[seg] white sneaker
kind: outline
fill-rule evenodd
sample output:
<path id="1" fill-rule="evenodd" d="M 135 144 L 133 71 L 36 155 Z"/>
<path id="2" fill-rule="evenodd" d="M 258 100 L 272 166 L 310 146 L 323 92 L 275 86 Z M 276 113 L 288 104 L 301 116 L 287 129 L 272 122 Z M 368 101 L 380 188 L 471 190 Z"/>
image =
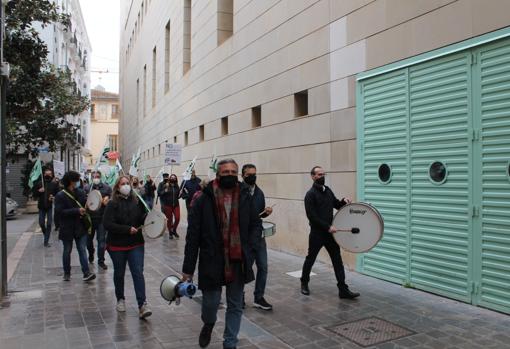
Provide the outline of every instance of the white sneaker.
<path id="1" fill-rule="evenodd" d="M 152 315 L 152 312 L 149 307 L 146 301 L 139 309 L 139 317 L 140 319 L 144 319 Z"/>
<path id="2" fill-rule="evenodd" d="M 120 299 L 120 301 L 119 299 L 116 306 L 116 310 L 119 312 L 126 312 L 125 300 L 124 299 Z"/>

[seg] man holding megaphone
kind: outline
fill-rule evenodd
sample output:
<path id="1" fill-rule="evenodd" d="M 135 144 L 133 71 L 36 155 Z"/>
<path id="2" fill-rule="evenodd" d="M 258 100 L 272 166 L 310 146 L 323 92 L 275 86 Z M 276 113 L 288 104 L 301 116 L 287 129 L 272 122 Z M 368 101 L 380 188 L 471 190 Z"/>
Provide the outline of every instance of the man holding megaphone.
<path id="1" fill-rule="evenodd" d="M 243 290 L 245 284 L 254 280 L 254 274 L 252 269 L 254 254 L 253 248 L 260 232 L 257 225 L 258 213 L 254 206 L 250 204 L 251 200 L 249 187 L 238 181 L 238 164 L 232 159 L 219 161 L 217 178 L 204 188 L 203 193 L 192 206 L 187 233 L 183 269 L 183 280 L 191 280 L 198 260 L 198 288 L 202 290 L 203 297 L 201 317 L 204 323 L 199 338 L 199 345 L 203 348 L 208 346 L 217 317 L 217 312 L 221 299 L 222 287 L 226 286 L 227 309 L 225 317 L 224 348 L 236 348 L 242 315 Z"/>

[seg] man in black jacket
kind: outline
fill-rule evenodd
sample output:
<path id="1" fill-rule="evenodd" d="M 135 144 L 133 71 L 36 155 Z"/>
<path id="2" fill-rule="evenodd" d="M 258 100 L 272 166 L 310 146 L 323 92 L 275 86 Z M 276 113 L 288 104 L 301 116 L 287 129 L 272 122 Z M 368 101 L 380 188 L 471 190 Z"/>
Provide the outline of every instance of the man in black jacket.
<path id="1" fill-rule="evenodd" d="M 254 276 L 252 268 L 254 252 L 253 247 L 256 242 L 259 231 L 257 227 L 257 213 L 252 204 L 248 187 L 237 181 L 238 167 L 235 161 L 231 159 L 226 159 L 218 163 L 218 177 L 207 186 L 191 208 L 192 212 L 187 231 L 185 253 L 182 271 L 184 280 L 190 280 L 195 272 L 195 268 L 198 258 L 198 286 L 202 291 L 203 295 L 202 308 L 202 320 L 204 324 L 199 337 L 199 345 L 203 348 L 209 344 L 213 328 L 217 318 L 217 312 L 221 298 L 222 286 L 226 286 L 227 309 L 225 317 L 224 348 L 235 348 L 242 315 L 242 301 L 244 285 L 254 280 Z"/>
<path id="2" fill-rule="evenodd" d="M 354 299 L 360 295 L 359 293 L 351 292 L 345 282 L 345 274 L 341 256 L 340 249 L 332 234 L 336 232 L 336 227 L 332 226 L 333 218 L 333 209 L 339 209 L 343 206 L 351 202 L 350 198 L 337 199 L 329 187 L 325 186 L 325 171 L 319 166 L 314 166 L 311 171 L 311 177 L 314 183 L 311 189 L 307 192 L 304 200 L 306 213 L 310 225 L 310 229 L 308 253 L 303 266 L 301 280 L 301 293 L 308 296 L 310 293 L 308 285 L 312 267 L 321 248 L 325 247 L 331 259 L 334 269 L 340 298 Z"/>
<path id="3" fill-rule="evenodd" d="M 200 190 L 200 186 L 201 180 L 200 178 L 196 176 L 195 170 L 192 170 L 192 172 L 190 180 L 183 181 L 183 182 L 181 186 L 181 198 L 185 200 L 186 206 L 187 211 L 189 212 L 192 199 L 195 193 Z"/>
<path id="4" fill-rule="evenodd" d="M 254 301 L 253 306 L 260 309 L 267 310 L 272 310 L 272 305 L 267 302 L 264 297 L 268 271 L 267 248 L 265 238 L 262 234 L 263 233 L 262 218 L 268 217 L 272 212 L 272 207 L 266 207 L 264 192 L 263 192 L 256 183 L 257 175 L 257 170 L 255 165 L 251 164 L 245 164 L 242 169 L 242 175 L 244 182 L 249 188 L 253 205 L 258 213 L 257 221 L 258 231 L 257 242 L 255 246 L 255 262 L 257 269 L 254 292 Z"/>
<path id="5" fill-rule="evenodd" d="M 88 194 L 92 190 L 98 190 L 101 194 L 102 198 L 102 202 L 99 208 L 95 211 L 88 210 L 92 223 L 92 227 L 91 232 L 88 236 L 87 247 L 89 259 L 89 263 L 93 263 L 95 250 L 94 247 L 94 237 L 97 233 L 97 246 L 98 266 L 104 270 L 108 269 L 105 263 L 106 232 L 102 222 L 105 208 L 112 194 L 112 188 L 101 180 L 102 175 L 100 171 L 94 171 L 91 175 L 92 179 L 91 188 L 90 185 L 85 187 L 85 192 Z"/>
<path id="6" fill-rule="evenodd" d="M 74 171 L 69 171 L 64 176 L 62 180 L 64 185 L 64 189 L 58 193 L 55 199 L 55 213 L 59 218 L 60 223 L 59 238 L 63 243 L 63 259 L 64 281 L 70 281 L 71 275 L 71 253 L 74 240 L 75 241 L 79 256 L 80 263 L 83 274 L 83 281 L 90 281 L 96 278 L 95 274 L 91 273 L 88 265 L 86 248 L 87 240 L 87 234 L 91 224 L 85 208 L 86 200 L 85 194 L 81 188 L 80 174 Z"/>
<path id="7" fill-rule="evenodd" d="M 33 188 L 33 197 L 38 199 L 39 223 L 44 236 L 44 247 L 50 247 L 49 241 L 52 227 L 53 213 L 53 201 L 59 190 L 58 184 L 53 181 L 53 173 L 51 169 L 45 169 L 43 177 L 39 182 L 37 182 Z"/>

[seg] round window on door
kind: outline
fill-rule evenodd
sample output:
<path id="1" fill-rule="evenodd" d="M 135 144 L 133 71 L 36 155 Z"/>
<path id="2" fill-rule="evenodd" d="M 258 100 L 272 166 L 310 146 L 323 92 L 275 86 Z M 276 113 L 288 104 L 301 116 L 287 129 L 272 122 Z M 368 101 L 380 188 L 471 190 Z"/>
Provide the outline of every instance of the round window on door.
<path id="1" fill-rule="evenodd" d="M 392 171 L 390 166 L 388 164 L 384 163 L 378 167 L 378 177 L 379 181 L 383 184 L 387 184 L 390 183 L 392 175 Z"/>
<path id="2" fill-rule="evenodd" d="M 429 178 L 433 184 L 440 185 L 446 182 L 446 181 L 448 174 L 447 168 L 445 164 L 444 163 L 439 161 L 435 161 L 430 165 L 429 170 Z"/>

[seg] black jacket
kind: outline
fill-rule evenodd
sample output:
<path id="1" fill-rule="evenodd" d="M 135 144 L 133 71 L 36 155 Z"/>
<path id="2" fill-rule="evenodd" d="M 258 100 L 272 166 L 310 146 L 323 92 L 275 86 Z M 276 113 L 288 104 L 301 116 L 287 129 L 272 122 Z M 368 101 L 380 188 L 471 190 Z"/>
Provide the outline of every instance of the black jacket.
<path id="1" fill-rule="evenodd" d="M 144 197 L 147 198 L 154 198 L 155 196 L 156 187 L 154 181 L 149 182 L 148 180 L 144 185 L 145 191 Z"/>
<path id="2" fill-rule="evenodd" d="M 59 187 L 58 183 L 57 183 L 52 180 L 48 181 L 44 181 L 45 191 L 42 193 L 38 190 L 42 188 L 42 180 L 38 180 L 32 189 L 32 196 L 38 200 L 38 209 L 50 209 L 53 207 L 53 203 L 49 199 L 50 194 L 55 197 L 59 191 Z"/>
<path id="3" fill-rule="evenodd" d="M 135 200 L 131 197 L 127 198 L 120 198 L 116 200 L 110 200 L 106 207 L 103 218 L 103 225 L 107 232 L 106 242 L 108 245 L 120 247 L 126 247 L 138 245 L 144 243 L 144 239 L 141 230 L 132 236 L 130 233 L 130 227 L 139 227 L 143 225 L 146 214 L 145 208 L 140 200 Z"/>
<path id="4" fill-rule="evenodd" d="M 198 258 L 198 287 L 203 290 L 213 290 L 225 285 L 224 274 L 224 262 L 223 239 L 219 224 L 218 214 L 212 187 L 212 182 L 205 189 L 202 194 L 191 207 L 192 217 L 189 222 L 187 232 L 183 266 L 182 271 L 187 274 L 194 274 Z M 242 266 L 244 282 L 248 283 L 254 280 L 254 274 L 252 268 L 254 257 L 254 250 L 259 232 L 256 225 L 257 213 L 252 203 L 248 187 L 241 183 L 239 210 L 239 224 L 243 259 Z"/>
<path id="5" fill-rule="evenodd" d="M 257 224 L 256 224 L 259 230 L 259 240 L 263 239 L 262 238 L 262 230 L 263 228 L 262 223 L 262 219 L 267 217 L 267 214 L 263 214 L 259 216 L 259 214 L 265 210 L 266 206 L 265 200 L 265 196 L 262 190 L 256 185 L 252 196 L 253 205 L 257 213 Z"/>
<path id="6" fill-rule="evenodd" d="M 81 216 L 79 212 L 80 206 L 62 190 L 55 196 L 55 216 L 59 223 L 59 240 L 72 240 L 87 234 L 86 222 L 85 221 L 85 216 Z M 85 193 L 80 189 L 75 189 L 75 191 L 70 193 L 83 207 L 85 207 L 86 199 Z"/>
<path id="7" fill-rule="evenodd" d="M 112 193 L 112 189 L 111 188 L 108 184 L 104 183 L 97 184 L 99 185 L 92 184 L 92 190 L 99 190 L 101 194 L 102 198 L 109 197 L 111 198 Z M 102 219 L 104 214 L 105 208 L 105 206 L 101 205 L 99 209 L 96 211 L 88 211 L 90 215 L 93 222 L 95 223 L 99 223 Z M 88 194 L 90 191 L 90 186 L 86 186 L 84 191 Z"/>
<path id="8" fill-rule="evenodd" d="M 333 209 L 339 209 L 346 204 L 344 200 L 338 200 L 329 187 L 325 186 L 324 187 L 314 184 L 311 189 L 307 192 L 304 200 L 306 213 L 311 229 L 311 233 L 318 233 L 325 232 L 327 233 L 333 221 Z"/>
<path id="9" fill-rule="evenodd" d="M 162 205 L 175 207 L 179 206 L 179 186 L 175 185 L 171 185 L 170 184 L 168 188 L 165 188 L 165 183 L 161 182 L 158 187 L 158 196 L 160 197 L 161 203 Z"/>
<path id="10" fill-rule="evenodd" d="M 193 197 L 196 192 L 200 190 L 200 186 L 201 180 L 199 177 L 194 177 L 196 178 L 191 178 L 191 179 L 184 182 L 181 186 L 182 193 L 181 197 L 185 200 L 188 205 L 189 206 Z"/>

